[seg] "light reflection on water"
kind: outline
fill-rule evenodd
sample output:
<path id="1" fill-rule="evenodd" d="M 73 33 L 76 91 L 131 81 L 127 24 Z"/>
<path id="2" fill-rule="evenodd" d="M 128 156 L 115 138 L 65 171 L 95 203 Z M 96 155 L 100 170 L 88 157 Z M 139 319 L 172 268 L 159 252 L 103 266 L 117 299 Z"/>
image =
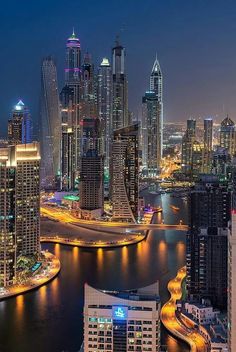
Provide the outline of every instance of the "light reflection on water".
<path id="1" fill-rule="evenodd" d="M 61 259 L 62 269 L 58 277 L 49 284 L 42 287 L 38 290 L 0 303 L 0 352 L 42 352 L 59 352 L 65 350 L 69 352 L 78 351 L 83 338 L 83 288 L 85 281 L 97 288 L 110 289 L 126 289 L 145 286 L 159 280 L 162 303 L 166 302 L 169 296 L 166 286 L 169 280 L 175 276 L 177 269 L 185 264 L 185 236 L 184 232 L 160 231 L 150 231 L 147 240 L 136 245 L 114 249 L 102 249 L 90 250 L 74 247 L 64 247 L 57 244 L 44 245 L 43 247 L 52 251 Z M 176 214 L 170 209 L 167 197 L 157 200 L 155 206 L 159 205 L 163 207 L 163 214 L 157 214 L 157 221 L 164 217 L 166 223 L 175 223 L 180 217 L 184 219 L 185 214 L 181 211 Z M 163 337 L 163 343 L 168 345 L 169 352 L 187 352 L 187 348 L 164 332 Z M 174 200 L 176 205 L 178 201 Z"/>

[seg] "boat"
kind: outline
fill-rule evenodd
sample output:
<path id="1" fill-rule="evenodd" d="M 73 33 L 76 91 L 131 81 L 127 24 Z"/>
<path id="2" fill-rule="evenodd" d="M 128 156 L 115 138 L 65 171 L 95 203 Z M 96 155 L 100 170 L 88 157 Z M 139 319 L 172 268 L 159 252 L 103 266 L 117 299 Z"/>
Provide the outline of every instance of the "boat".
<path id="1" fill-rule="evenodd" d="M 179 207 L 172 205 L 170 205 L 170 208 L 173 210 L 178 211 L 181 209 Z"/>

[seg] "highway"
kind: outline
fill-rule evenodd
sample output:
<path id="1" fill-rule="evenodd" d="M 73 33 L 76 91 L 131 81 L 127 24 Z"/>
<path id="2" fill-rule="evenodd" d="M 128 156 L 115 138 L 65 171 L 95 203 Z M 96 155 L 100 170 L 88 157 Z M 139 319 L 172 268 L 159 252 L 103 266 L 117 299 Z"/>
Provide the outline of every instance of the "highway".
<path id="1" fill-rule="evenodd" d="M 187 231 L 189 226 L 182 224 L 171 224 L 173 225 L 165 224 L 135 224 L 116 222 L 107 222 L 92 220 L 85 220 L 79 219 L 71 214 L 69 210 L 59 208 L 55 207 L 54 208 L 45 206 L 41 206 L 41 215 L 50 218 L 50 219 L 59 221 L 64 223 L 68 223 L 89 228 L 93 228 L 93 230 L 96 225 L 96 228 L 102 230 L 102 228 L 112 228 L 129 229 L 129 228 L 137 230 L 152 230 L 156 229 L 165 230 L 170 230 Z"/>
<path id="2" fill-rule="evenodd" d="M 168 283 L 168 289 L 171 295 L 170 300 L 162 307 L 161 314 L 161 321 L 168 331 L 176 337 L 186 342 L 190 347 L 192 352 L 209 352 L 209 347 L 204 337 L 200 334 L 196 328 L 187 326 L 177 318 L 176 313 L 177 306 L 176 302 L 182 298 L 182 283 L 186 276 L 186 266 L 178 271 L 177 276 Z"/>

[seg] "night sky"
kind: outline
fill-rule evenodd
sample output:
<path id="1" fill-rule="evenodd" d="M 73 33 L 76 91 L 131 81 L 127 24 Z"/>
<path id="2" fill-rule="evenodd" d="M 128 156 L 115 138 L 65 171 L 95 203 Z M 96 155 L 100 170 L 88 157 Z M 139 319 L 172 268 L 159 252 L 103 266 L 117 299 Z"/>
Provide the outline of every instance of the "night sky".
<path id="1" fill-rule="evenodd" d="M 185 120 L 190 116 L 217 116 L 220 120 L 227 112 L 236 122 L 236 2 L 232 0 L 104 0 L 97 1 L 63 0 L 14 0 L 8 1 L 2 0 L 0 14 L 0 34 L 1 38 L 0 65 L 1 88 L 0 93 L 0 136 L 4 135 L 8 119 L 13 105 L 21 98 L 31 110 L 33 118 L 37 120 L 39 112 L 40 68 L 41 59 L 50 54 L 54 56 L 58 64 L 59 89 L 63 84 L 63 69 L 65 57 L 65 44 L 67 37 L 71 34 L 73 26 L 81 41 L 82 50 L 92 52 L 95 64 L 99 63 L 104 55 L 110 57 L 111 50 L 116 34 L 119 33 L 127 51 L 127 68 L 129 83 L 129 107 L 135 114 L 140 108 L 141 98 L 148 86 L 148 78 L 157 51 L 164 77 L 164 120 L 173 121 Z"/>

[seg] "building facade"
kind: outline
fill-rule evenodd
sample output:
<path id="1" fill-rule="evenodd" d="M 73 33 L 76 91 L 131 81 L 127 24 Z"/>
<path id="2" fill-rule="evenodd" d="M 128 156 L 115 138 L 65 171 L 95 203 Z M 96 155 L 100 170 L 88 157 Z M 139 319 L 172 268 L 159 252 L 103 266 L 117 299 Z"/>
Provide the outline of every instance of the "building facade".
<path id="1" fill-rule="evenodd" d="M 0 195 L 0 264 L 0 287 L 5 287 L 10 285 L 14 283 L 16 275 L 16 218 L 15 205 L 16 207 L 15 198 L 16 174 L 15 165 L 11 159 L 10 150 L 9 148 L 0 148 L 0 186 L 1 190 Z"/>
<path id="2" fill-rule="evenodd" d="M 31 143 L 32 141 L 32 121 L 31 116 L 29 110 L 24 104 L 21 99 L 16 105 L 13 110 L 11 118 L 8 121 L 8 140 L 9 144 L 14 145 L 23 143 L 24 144 Z"/>
<path id="3" fill-rule="evenodd" d="M 80 186 L 80 199 L 81 217 L 87 219 L 92 219 L 99 218 L 103 214 L 104 208 L 104 195 L 103 174 L 104 166 L 103 161 L 103 157 L 98 155 L 97 151 L 93 149 L 89 149 L 84 155 L 81 160 Z"/>
<path id="4" fill-rule="evenodd" d="M 235 271 L 236 265 L 236 220 L 235 205 L 234 203 L 232 214 L 232 226 L 231 231 L 229 235 L 228 250 L 228 352 L 234 352 L 236 349 L 236 333 L 235 335 L 236 327 L 236 269 Z"/>
<path id="5" fill-rule="evenodd" d="M 133 222 L 135 223 L 138 217 L 138 207 L 139 189 L 138 185 L 139 181 L 139 167 L 138 152 L 139 148 L 138 143 L 138 137 L 139 125 L 137 124 L 118 130 L 114 132 L 114 139 L 112 149 L 112 171 L 111 184 L 112 192 L 113 214 L 113 221 Z"/>
<path id="6" fill-rule="evenodd" d="M 210 118 L 206 118 L 208 119 L 204 119 L 204 171 L 205 173 L 209 173 L 211 172 L 212 162 L 213 141 L 213 120 Z"/>
<path id="7" fill-rule="evenodd" d="M 10 146 L 7 148 L 0 148 L 0 171 L 1 177 L 0 208 L 1 212 L 0 223 L 0 235 L 1 239 L 0 250 L 0 286 L 8 286 L 14 283 L 16 275 L 16 261 L 19 256 L 34 256 L 38 258 L 40 254 L 40 183 L 39 179 L 40 167 L 40 155 L 38 143 L 31 143 L 27 144 L 21 144 L 14 146 Z"/>
<path id="8" fill-rule="evenodd" d="M 146 175 L 152 177 L 158 175 L 160 172 L 161 166 L 161 162 L 163 151 L 163 78 L 159 62 L 156 57 L 151 73 L 150 78 L 150 87 L 149 91 L 147 91 L 142 99 L 142 118 L 141 129 L 142 151 L 142 164 L 144 171 Z"/>
<path id="9" fill-rule="evenodd" d="M 227 299 L 227 255 L 228 223 L 230 219 L 231 196 L 227 183 L 221 182 L 217 176 L 207 175 L 203 175 L 191 191 L 190 202 L 190 230 L 187 236 L 186 252 L 187 272 L 187 289 L 190 297 L 199 301 L 205 298 L 210 299 L 213 306 L 223 310 L 226 309 Z"/>
<path id="10" fill-rule="evenodd" d="M 81 72 L 81 50 L 80 41 L 73 31 L 72 35 L 68 39 L 66 45 L 66 57 L 65 80 L 65 85 L 60 94 L 61 111 L 62 121 L 62 133 L 66 134 L 67 133 L 72 134 L 73 138 L 65 138 L 67 141 L 70 140 L 72 144 L 68 149 L 67 144 L 61 146 L 63 154 L 67 152 L 71 153 L 65 158 L 71 162 L 65 166 L 67 167 L 61 170 L 61 188 L 64 190 L 72 190 L 77 188 L 78 184 L 81 149 L 81 142 L 82 134 L 80 124 L 81 120 L 80 107 L 80 94 Z M 67 169 L 69 165 L 72 169 Z"/>
<path id="11" fill-rule="evenodd" d="M 94 289 L 86 284 L 85 289 L 84 322 L 84 351 L 89 352 L 100 350 L 106 352 L 111 351 L 115 352 L 138 351 L 160 351 L 160 310 L 159 287 L 158 282 L 150 286 L 130 291 L 102 291 Z"/>
<path id="12" fill-rule="evenodd" d="M 101 123 L 101 131 L 102 129 L 101 138 L 101 154 L 104 155 L 104 173 L 109 175 L 109 169 L 111 153 L 111 149 L 113 133 L 112 128 L 112 69 L 108 59 L 104 57 L 99 67 L 98 74 L 98 112 Z"/>
<path id="13" fill-rule="evenodd" d="M 125 71 L 125 48 L 120 44 L 117 39 L 115 46 L 112 50 L 112 61 L 113 59 L 112 68 L 112 89 L 113 93 L 112 112 L 112 120 L 113 130 L 119 129 L 124 127 L 129 124 L 128 103 L 128 86 L 127 79 Z"/>
<path id="14" fill-rule="evenodd" d="M 220 133 L 220 146 L 227 149 L 230 155 L 233 156 L 235 152 L 236 148 L 236 137 L 235 124 L 228 116 L 221 122 Z"/>
<path id="15" fill-rule="evenodd" d="M 162 136 L 163 132 L 161 115 L 162 108 L 156 93 L 151 91 L 146 93 L 142 101 L 142 132 L 141 130 L 142 138 L 142 162 L 144 170 L 146 170 L 147 175 L 151 177 L 159 174 L 161 166 L 162 150 Z"/>
<path id="16" fill-rule="evenodd" d="M 55 63 L 52 57 L 48 57 L 43 60 L 41 70 L 41 106 L 40 119 L 41 117 L 40 126 L 40 142 L 42 159 L 41 168 L 41 183 L 44 188 L 59 188 L 59 184 L 61 169 L 60 159 L 61 137 L 61 116 L 59 102 L 57 75 L 57 71 Z"/>

